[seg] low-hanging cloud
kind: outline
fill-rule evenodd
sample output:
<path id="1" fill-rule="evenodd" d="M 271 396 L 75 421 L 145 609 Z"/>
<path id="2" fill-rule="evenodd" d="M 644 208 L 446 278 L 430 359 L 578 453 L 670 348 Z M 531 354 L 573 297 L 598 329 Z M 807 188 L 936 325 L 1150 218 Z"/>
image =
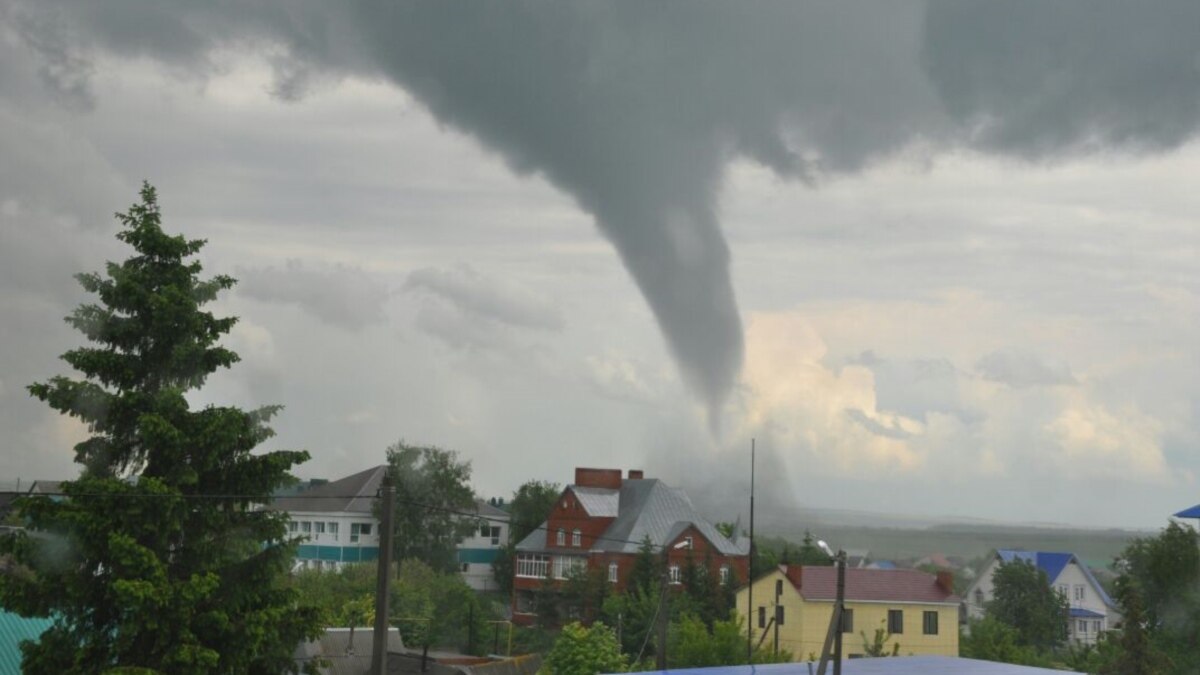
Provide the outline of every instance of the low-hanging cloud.
<path id="1" fill-rule="evenodd" d="M 558 307 L 549 299 L 528 289 L 497 279 L 484 276 L 468 266 L 460 266 L 452 269 L 423 268 L 410 273 L 404 285 L 405 290 L 426 293 L 444 301 L 463 314 L 516 327 L 547 331 L 560 331 L 564 326 L 564 320 Z"/>
<path id="2" fill-rule="evenodd" d="M 1051 161 L 1083 152 L 1160 150 L 1175 147 L 1197 133 L 1200 80 L 1194 26 L 1200 24 L 1200 3 L 1184 0 L 1145 2 L 933 0 L 925 4 L 887 2 L 715 2 L 585 3 L 429 1 L 267 2 L 245 5 L 133 3 L 115 8 L 79 1 L 7 0 L 9 11 L 26 18 L 27 41 L 52 56 L 47 35 L 73 36 L 65 87 L 86 91 L 84 49 L 155 58 L 175 68 L 209 69 L 208 55 L 218 48 L 251 46 L 270 56 L 280 76 L 278 95 L 293 100 L 320 75 L 354 74 L 391 80 L 422 101 L 440 122 L 466 133 L 501 155 L 516 172 L 541 174 L 595 217 L 651 307 L 684 378 L 716 417 L 743 367 L 743 330 L 730 276 L 730 252 L 720 226 L 718 200 L 726 169 L 737 158 L 749 158 L 786 177 L 817 183 L 828 175 L 859 170 L 876 160 L 918 145 L 925 153 L 963 146 L 1017 157 Z"/>
<path id="3" fill-rule="evenodd" d="M 296 305 L 328 324 L 355 330 L 383 322 L 384 306 L 389 296 L 386 286 L 361 269 L 340 265 L 325 268 L 308 266 L 296 260 L 290 260 L 281 268 L 274 267 L 239 269 L 237 273 L 239 279 L 238 292 L 247 297 L 262 301 Z"/>

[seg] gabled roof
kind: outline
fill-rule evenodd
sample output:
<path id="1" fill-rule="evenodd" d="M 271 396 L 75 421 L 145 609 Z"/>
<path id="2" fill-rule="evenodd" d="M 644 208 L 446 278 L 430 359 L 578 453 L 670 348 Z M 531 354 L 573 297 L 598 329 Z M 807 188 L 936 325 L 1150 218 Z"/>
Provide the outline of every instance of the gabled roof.
<path id="1" fill-rule="evenodd" d="M 936 576 L 915 570 L 905 569 L 861 569 L 847 568 L 845 572 L 845 597 L 846 601 L 932 603 L 955 604 L 959 602 L 959 598 L 938 584 Z M 836 599 L 837 569 L 831 566 L 804 566 L 799 569 L 799 584 L 795 583 L 794 575 L 788 575 L 784 566 L 780 566 L 780 571 L 793 585 L 805 600 L 832 601 Z"/>
<path id="2" fill-rule="evenodd" d="M 694 526 L 719 553 L 726 555 L 746 555 L 748 547 L 731 541 L 723 535 L 710 523 L 698 514 L 690 500 L 682 490 L 668 486 L 658 479 L 628 479 L 622 482 L 619 499 L 619 515 L 604 534 L 604 538 L 596 542 L 594 550 L 610 552 L 636 553 L 647 536 L 653 544 L 661 545 L 678 536 L 689 525 Z"/>
<path id="3" fill-rule="evenodd" d="M 380 465 L 313 488 L 293 496 L 281 497 L 274 500 L 271 508 L 291 512 L 307 512 L 328 513 L 345 512 L 370 514 L 387 468 L 387 465 Z"/>
<path id="4" fill-rule="evenodd" d="M 510 517 L 508 512 L 494 506 L 482 499 L 475 499 L 476 514 L 493 522 L 504 521 L 508 521 Z"/>
<path id="5" fill-rule="evenodd" d="M 1072 553 L 1060 552 L 1028 551 L 1009 549 L 996 549 L 997 556 L 1004 562 L 1010 562 L 1018 560 L 1034 565 L 1046 573 L 1049 583 L 1053 585 L 1064 569 L 1073 561 L 1075 562 L 1107 607 L 1116 607 L 1115 603 L 1096 579 L 1088 567 Z"/>
<path id="6" fill-rule="evenodd" d="M 619 553 L 636 553 L 647 536 L 654 545 L 659 546 L 674 539 L 691 525 L 721 554 L 739 556 L 748 554 L 748 541 L 733 542 L 722 534 L 696 511 L 690 500 L 682 490 L 668 486 L 658 479 L 624 479 L 619 490 L 599 488 L 568 486 L 592 517 L 616 517 L 613 522 L 594 544 L 592 551 Z M 542 551 L 547 547 L 546 528 L 545 522 L 516 545 L 518 551 Z M 591 507 L 585 502 L 585 494 L 592 502 Z"/>
<path id="7" fill-rule="evenodd" d="M 618 516 L 620 490 L 585 486 L 569 486 L 568 490 L 572 492 L 586 512 L 593 517 L 609 517 L 614 518 Z"/>

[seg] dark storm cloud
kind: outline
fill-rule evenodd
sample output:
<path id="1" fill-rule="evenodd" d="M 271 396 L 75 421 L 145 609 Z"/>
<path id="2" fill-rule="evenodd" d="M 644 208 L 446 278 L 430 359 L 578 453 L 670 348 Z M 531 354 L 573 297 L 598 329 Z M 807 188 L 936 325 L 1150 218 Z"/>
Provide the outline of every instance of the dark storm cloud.
<path id="1" fill-rule="evenodd" d="M 316 74 L 353 73 L 392 80 L 423 102 L 442 123 L 465 132 L 500 154 L 517 172 L 541 174 L 595 216 L 651 307 L 685 379 L 713 411 L 723 403 L 742 366 L 742 328 L 729 274 L 730 254 L 718 220 L 717 199 L 727 165 L 740 156 L 759 162 L 781 175 L 815 183 L 828 174 L 853 171 L 915 143 L 930 151 L 959 143 L 995 152 L 1046 159 L 1088 150 L 1171 148 L 1195 134 L 1197 119 L 1197 43 L 1200 2 L 931 2 L 927 6 L 892 2 L 679 2 L 609 3 L 410 1 L 319 3 L 96 3 L 8 2 L 23 18 L 29 44 L 57 45 L 41 33 L 73 36 L 66 87 L 76 87 L 85 48 L 158 58 L 172 67 L 206 71 L 213 47 L 252 47 L 267 54 L 278 75 L 277 95 L 291 100 L 302 95 Z"/>
<path id="2" fill-rule="evenodd" d="M 263 301 L 297 305 L 319 319 L 333 325 L 355 330 L 384 321 L 383 308 L 389 294 L 387 288 L 361 269 L 339 265 L 327 268 L 308 267 L 296 260 L 290 260 L 281 268 L 270 267 L 238 270 L 236 275 L 239 279 L 238 292 L 247 297 Z"/>
<path id="3" fill-rule="evenodd" d="M 1174 148 L 1195 135 L 1200 114 L 1200 4 L 1191 0 L 1158 0 L 1134 3 L 1116 1 L 1070 0 L 1043 1 L 932 0 L 926 16 L 923 61 L 943 103 L 971 143 L 985 149 L 1035 158 L 1054 158 L 1066 152 L 1112 149 L 1151 150 Z"/>

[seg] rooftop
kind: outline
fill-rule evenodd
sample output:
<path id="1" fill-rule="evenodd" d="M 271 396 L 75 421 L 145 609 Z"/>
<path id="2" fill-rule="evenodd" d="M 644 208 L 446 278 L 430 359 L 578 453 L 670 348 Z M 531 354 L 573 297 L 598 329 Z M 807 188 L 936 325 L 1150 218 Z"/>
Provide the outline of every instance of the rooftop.
<path id="1" fill-rule="evenodd" d="M 856 659 L 843 661 L 842 670 L 843 675 L 1038 675 L 1059 674 L 1063 671 L 954 657 L 922 655 L 904 657 Z M 816 663 L 799 662 L 795 663 L 743 666 L 729 666 L 706 668 L 687 668 L 670 670 L 671 675 L 808 675 L 816 672 Z"/>
<path id="2" fill-rule="evenodd" d="M 951 590 L 940 585 L 936 576 L 916 570 L 904 569 L 861 569 L 847 568 L 845 579 L 845 600 L 850 601 L 883 602 L 958 603 L 959 599 Z M 806 600 L 832 601 L 836 598 L 837 568 L 830 566 L 802 566 L 794 565 L 789 568 L 780 565 L 781 570 Z"/>
<path id="3" fill-rule="evenodd" d="M 272 503 L 271 508 L 291 512 L 322 513 L 372 513 L 373 504 L 387 469 L 387 465 L 380 465 L 337 480 L 319 485 L 295 495 L 276 498 Z"/>

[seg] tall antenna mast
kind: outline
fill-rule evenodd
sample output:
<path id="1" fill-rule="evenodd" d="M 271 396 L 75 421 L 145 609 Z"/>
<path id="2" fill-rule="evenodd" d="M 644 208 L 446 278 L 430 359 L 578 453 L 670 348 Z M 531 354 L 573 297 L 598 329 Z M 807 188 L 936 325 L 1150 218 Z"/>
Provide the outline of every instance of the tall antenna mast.
<path id="1" fill-rule="evenodd" d="M 752 663 L 753 647 L 753 622 L 754 617 L 753 606 L 753 587 L 754 581 L 753 574 L 754 552 L 754 498 L 755 476 L 755 439 L 751 438 L 751 470 L 750 493 L 749 528 L 748 588 L 747 629 L 747 661 Z"/>

